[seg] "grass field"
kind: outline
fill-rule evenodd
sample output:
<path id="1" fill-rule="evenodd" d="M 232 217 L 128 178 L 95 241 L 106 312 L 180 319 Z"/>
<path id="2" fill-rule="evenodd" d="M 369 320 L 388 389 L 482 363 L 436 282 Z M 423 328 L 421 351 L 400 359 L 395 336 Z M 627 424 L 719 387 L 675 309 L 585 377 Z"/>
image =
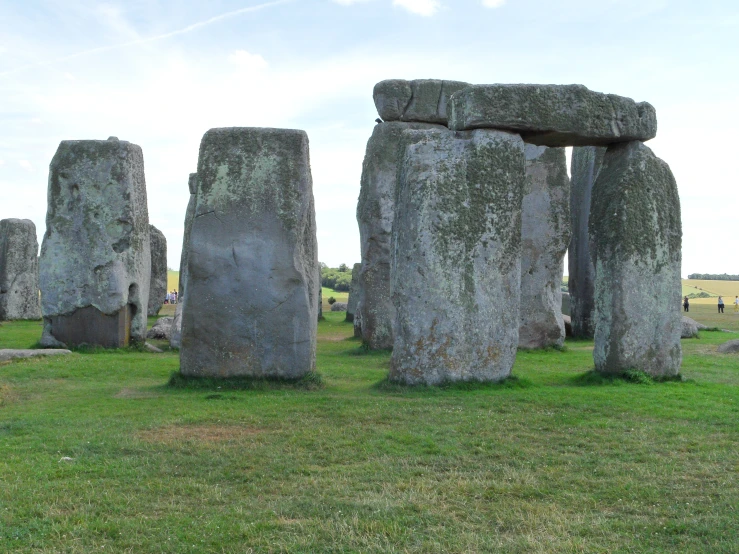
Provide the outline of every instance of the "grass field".
<path id="1" fill-rule="evenodd" d="M 735 297 L 739 294 L 739 281 L 703 280 L 694 280 L 683 280 L 683 295 L 687 295 L 693 293 L 706 292 L 712 295 L 712 298 L 698 298 L 689 300 L 692 303 L 717 305 L 717 296 L 722 295 L 727 308 L 733 302 Z"/>
<path id="2" fill-rule="evenodd" d="M 684 382 L 637 384 L 599 379 L 592 375 L 592 342 L 571 341 L 565 351 L 520 352 L 514 368 L 515 379 L 501 385 L 411 389 L 384 384 L 390 354 L 363 352 L 341 313 L 329 313 L 319 325 L 318 366 L 324 386 L 316 390 L 274 385 L 249 390 L 169 388 L 166 383 L 178 366 L 177 353 L 151 354 L 133 350 L 78 352 L 64 358 L 28 360 L 0 365 L 0 552 L 85 552 L 435 552 L 736 552 L 739 533 L 739 357 L 715 353 L 715 346 L 739 333 L 703 332 L 699 339 L 684 340 Z M 0 326 L 1 347 L 27 347 L 39 340 L 39 322 L 13 322 Z M 689 314 L 709 324 L 716 317 L 703 306 Z M 725 313 L 720 326 L 739 330 L 739 317 Z"/>

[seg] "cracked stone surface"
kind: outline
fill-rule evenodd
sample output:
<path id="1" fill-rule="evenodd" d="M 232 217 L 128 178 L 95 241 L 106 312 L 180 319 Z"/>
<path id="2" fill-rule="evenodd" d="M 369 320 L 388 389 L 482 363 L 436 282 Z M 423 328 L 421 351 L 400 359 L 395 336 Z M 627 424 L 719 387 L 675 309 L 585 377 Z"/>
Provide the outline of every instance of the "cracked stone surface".
<path id="1" fill-rule="evenodd" d="M 38 275 L 38 245 L 35 226 L 31 220 L 10 218 L 0 221 L 0 320 L 37 319 L 41 318 Z"/>
<path id="2" fill-rule="evenodd" d="M 307 134 L 298 130 L 258 128 L 222 128 L 209 130 L 202 139 L 198 161 L 196 203 L 191 232 L 180 351 L 181 372 L 186 375 L 221 377 L 240 376 L 298 378 L 315 369 L 317 314 L 319 287 L 315 216 Z"/>
<path id="3" fill-rule="evenodd" d="M 41 343 L 47 346 L 58 346 L 61 342 L 72 345 L 83 343 L 114 347 L 123 346 L 131 340 L 145 341 L 150 280 L 150 256 L 149 227 L 143 154 L 140 146 L 111 137 L 107 140 L 62 141 L 50 165 L 48 188 L 47 230 L 43 238 L 39 267 L 44 327 Z"/>
<path id="4" fill-rule="evenodd" d="M 681 225 L 680 202 L 676 183 L 669 166 L 640 141 L 609 146 L 593 189 L 590 225 L 596 276 L 595 285 L 595 345 L 593 355 L 596 371 L 615 375 L 631 369 L 641 370 L 653 376 L 669 376 L 678 374 L 682 359 L 681 342 Z"/>
<path id="5" fill-rule="evenodd" d="M 392 298 L 396 309 L 395 338 L 389 379 L 403 383 L 433 385 L 451 381 L 495 381 L 504 379 L 510 374 L 518 345 L 521 251 L 521 208 L 524 185 L 524 143 L 518 135 L 500 131 L 484 130 L 456 133 L 443 128 L 423 131 L 407 131 L 408 141 L 399 177 L 395 224 L 393 232 Z"/>
<path id="6" fill-rule="evenodd" d="M 469 83 L 454 81 L 434 79 L 421 79 L 409 81 L 398 79 L 391 79 L 376 83 L 373 92 L 373 98 L 379 115 L 385 122 L 396 121 L 430 123 L 446 125 L 448 120 L 447 111 L 447 106 L 450 96 L 456 92 L 469 86 Z"/>

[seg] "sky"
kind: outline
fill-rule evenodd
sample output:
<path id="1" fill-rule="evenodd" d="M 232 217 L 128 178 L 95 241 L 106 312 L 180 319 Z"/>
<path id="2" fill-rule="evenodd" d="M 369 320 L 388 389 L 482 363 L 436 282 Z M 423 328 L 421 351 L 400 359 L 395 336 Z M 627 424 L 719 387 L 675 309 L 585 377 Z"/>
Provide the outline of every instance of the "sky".
<path id="1" fill-rule="evenodd" d="M 683 228 L 683 273 L 739 273 L 736 239 L 739 219 L 739 186 L 730 153 L 739 120 L 739 3 L 734 0 L 343 0 L 136 0 L 97 2 L 90 0 L 0 0 L 0 219 L 14 217 L 34 220 L 40 242 L 45 229 L 46 196 L 49 164 L 61 140 L 121 138 L 143 147 L 150 220 L 168 239 L 168 266 L 178 269 L 190 172 L 195 172 L 200 139 L 209 128 L 238 126 L 306 129 L 310 142 L 320 260 L 334 267 L 360 261 L 359 235 L 355 215 L 364 150 L 377 114 L 371 97 L 374 83 L 388 78 L 440 78 L 477 83 L 522 83 L 583 84 L 593 90 L 650 102 L 657 110 L 659 135 L 647 143 L 674 171 L 681 199 Z"/>

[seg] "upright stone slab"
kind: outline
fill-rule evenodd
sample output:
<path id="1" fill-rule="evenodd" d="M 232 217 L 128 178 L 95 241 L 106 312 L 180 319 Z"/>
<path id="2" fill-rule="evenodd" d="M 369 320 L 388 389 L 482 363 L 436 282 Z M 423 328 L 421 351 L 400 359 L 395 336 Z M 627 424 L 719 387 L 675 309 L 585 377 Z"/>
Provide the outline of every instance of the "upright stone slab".
<path id="1" fill-rule="evenodd" d="M 676 184 L 670 168 L 640 141 L 609 146 L 593 189 L 590 226 L 596 272 L 595 291 L 595 309 L 596 317 L 594 358 L 596 369 L 601 373 L 616 374 L 632 369 L 640 370 L 654 376 L 669 376 L 678 374 L 681 362 L 681 312 L 681 226 L 680 203 Z"/>
<path id="2" fill-rule="evenodd" d="M 655 108 L 646 102 L 638 103 L 629 98 L 591 91 L 582 85 L 493 84 L 471 86 L 452 95 L 449 102 L 449 128 L 455 130 L 486 128 L 505 129 L 520 133 L 524 140 L 529 143 L 553 147 L 570 146 L 605 146 L 612 143 L 636 140 L 648 140 L 656 136 L 657 122 Z"/>
<path id="3" fill-rule="evenodd" d="M 524 144 L 519 135 L 490 130 L 455 133 L 445 129 L 407 132 L 412 143 L 407 147 L 400 178 L 393 242 L 392 288 L 397 313 L 395 343 L 391 361 L 390 380 L 412 384 L 438 384 L 450 381 L 497 381 L 509 376 L 516 355 L 520 304 L 521 208 L 524 183 Z"/>
<path id="4" fill-rule="evenodd" d="M 319 286 L 315 218 L 307 134 L 300 130 L 256 128 L 224 128 L 209 130 L 202 139 L 199 155 L 195 217 L 192 224 L 180 352 L 181 372 L 186 375 L 220 377 L 240 376 L 298 378 L 315 369 L 317 309 Z"/>
<path id="5" fill-rule="evenodd" d="M 388 349 L 393 347 L 393 323 L 396 314 L 391 300 L 390 280 L 391 241 L 395 209 L 395 202 L 398 167 L 404 153 L 407 137 L 403 134 L 405 130 L 420 129 L 444 129 L 440 126 L 416 123 L 387 122 L 376 125 L 368 143 L 363 165 L 360 194 L 357 209 L 357 218 L 359 226 L 362 258 L 359 282 L 362 317 L 361 330 L 363 343 L 370 349 Z"/>
<path id="6" fill-rule="evenodd" d="M 181 344 L 182 326 L 182 315 L 187 298 L 186 294 L 186 290 L 188 271 L 188 259 L 190 248 L 190 235 L 195 212 L 197 185 L 197 173 L 191 173 L 188 182 L 190 196 L 186 211 L 184 223 L 184 229 L 179 272 L 178 290 L 179 294 L 171 329 L 170 336 L 170 346 L 173 348 L 180 348 Z"/>
<path id="7" fill-rule="evenodd" d="M 346 322 L 353 322 L 360 293 L 359 288 L 359 274 L 361 270 L 361 263 L 353 264 L 352 277 L 347 305 L 346 316 Z"/>
<path id="8" fill-rule="evenodd" d="M 0 220 L 0 320 L 41 319 L 41 313 L 39 295 L 38 268 L 38 245 L 35 226 L 31 220 L 11 218 Z"/>
<path id="9" fill-rule="evenodd" d="M 562 314 L 562 298 L 561 285 L 564 267 L 564 259 L 570 235 L 569 208 L 570 181 L 567 172 L 565 148 L 551 148 L 529 144 L 525 146 L 526 168 L 525 188 L 522 206 L 521 258 L 521 303 L 519 337 L 519 348 L 540 348 L 563 345 L 565 337 L 565 329 Z"/>
<path id="10" fill-rule="evenodd" d="M 571 237 L 568 252 L 568 289 L 570 294 L 571 320 L 573 336 L 583 338 L 592 338 L 594 334 L 594 296 L 595 268 L 591 258 L 589 235 L 588 231 L 593 185 L 601 167 L 606 148 L 585 146 L 573 148 L 571 160 L 571 178 L 570 215 Z"/>
<path id="11" fill-rule="evenodd" d="M 150 235 L 151 272 L 148 310 L 148 316 L 156 316 L 159 312 L 164 301 L 167 291 L 167 242 L 165 237 L 162 232 L 153 225 L 149 225 Z"/>
<path id="12" fill-rule="evenodd" d="M 50 165 L 48 192 L 47 230 L 42 243 L 40 262 L 40 282 L 44 328 L 41 344 L 56 347 L 60 342 L 70 345 L 85 343 L 109 347 L 124 347 L 130 340 L 145 341 L 150 280 L 150 252 L 147 201 L 142 149 L 137 145 L 111 137 L 108 141 L 62 141 Z"/>
<path id="13" fill-rule="evenodd" d="M 397 79 L 392 79 L 379 82 L 374 86 L 373 97 L 379 115 L 386 122 L 393 121 L 433 123 L 446 125 L 448 120 L 447 111 L 447 103 L 452 94 L 469 86 L 468 83 L 453 81 L 433 79 L 422 79 L 409 81 Z"/>

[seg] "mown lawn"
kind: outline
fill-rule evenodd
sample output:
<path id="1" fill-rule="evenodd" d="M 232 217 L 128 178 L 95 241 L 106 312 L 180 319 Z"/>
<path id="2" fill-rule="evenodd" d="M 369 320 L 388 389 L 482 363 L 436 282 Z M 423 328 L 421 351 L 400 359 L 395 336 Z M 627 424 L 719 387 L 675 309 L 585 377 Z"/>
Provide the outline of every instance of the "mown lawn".
<path id="1" fill-rule="evenodd" d="M 502 385 L 411 389 L 384 384 L 389 353 L 363 353 L 342 313 L 328 313 L 319 326 L 318 367 L 325 386 L 316 390 L 272 385 L 250 390 L 172 389 L 165 384 L 178 366 L 177 353 L 151 354 L 131 350 L 79 353 L 62 358 L 14 362 L 0 366 L 0 552 L 44 552 L 521 552 L 737 552 L 739 546 L 739 356 L 716 354 L 715 346 L 739 333 L 703 332 L 699 339 L 684 340 L 686 381 L 643 385 L 592 377 L 592 342 L 572 341 L 566 351 L 520 352 L 513 372 L 517 378 Z M 0 347 L 29 347 L 39 338 L 38 322 L 16 322 L 0 326 Z"/>

